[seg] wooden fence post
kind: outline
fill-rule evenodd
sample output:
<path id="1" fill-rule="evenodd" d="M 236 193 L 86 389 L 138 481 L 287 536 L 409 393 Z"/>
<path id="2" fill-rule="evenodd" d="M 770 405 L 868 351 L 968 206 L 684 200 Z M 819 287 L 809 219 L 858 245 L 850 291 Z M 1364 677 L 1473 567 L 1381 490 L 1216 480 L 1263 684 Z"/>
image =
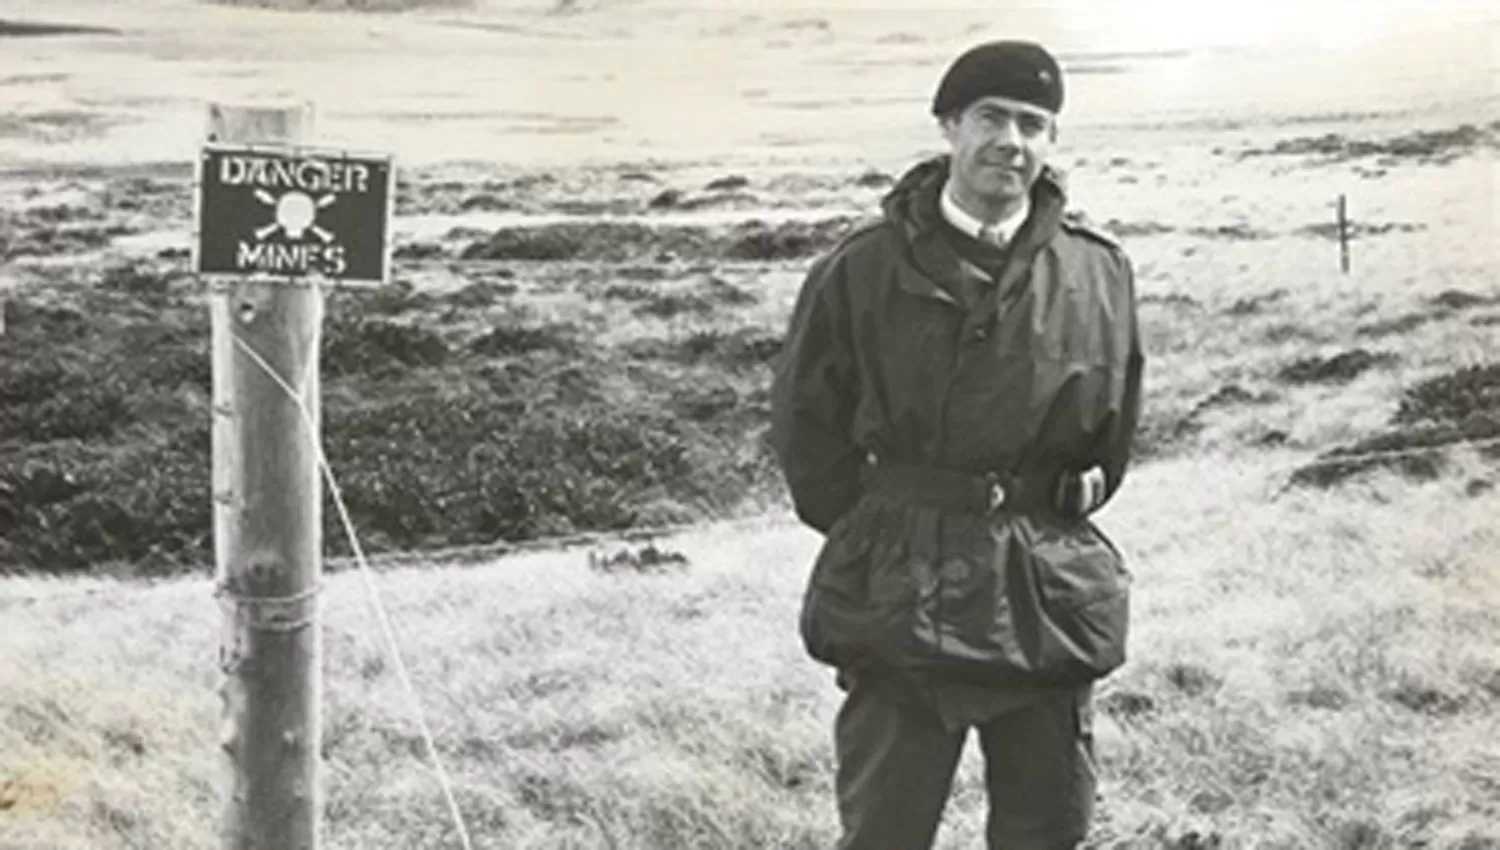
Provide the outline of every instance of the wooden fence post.
<path id="1" fill-rule="evenodd" d="M 318 342 L 324 295 L 317 286 L 236 277 L 215 288 L 211 298 L 213 382 L 213 467 L 215 551 L 218 594 L 226 609 L 221 645 L 222 749 L 228 779 L 219 835 L 222 850 L 318 850 L 321 838 L 321 642 L 317 596 L 321 583 L 321 493 L 316 444 L 319 417 Z M 252 108 L 212 105 L 209 109 L 209 141 L 241 144 L 297 144 L 311 135 L 312 107 Z M 268 365 L 301 396 L 295 398 L 265 371 Z M 299 401 L 312 414 L 311 435 Z M 240 347 L 256 352 L 264 366 Z"/>
<path id="2" fill-rule="evenodd" d="M 1349 240 L 1349 231 L 1347 213 L 1346 197 L 1342 193 L 1338 196 L 1337 207 L 1337 225 L 1340 248 L 1340 267 L 1342 272 L 1346 274 L 1350 271 Z"/>

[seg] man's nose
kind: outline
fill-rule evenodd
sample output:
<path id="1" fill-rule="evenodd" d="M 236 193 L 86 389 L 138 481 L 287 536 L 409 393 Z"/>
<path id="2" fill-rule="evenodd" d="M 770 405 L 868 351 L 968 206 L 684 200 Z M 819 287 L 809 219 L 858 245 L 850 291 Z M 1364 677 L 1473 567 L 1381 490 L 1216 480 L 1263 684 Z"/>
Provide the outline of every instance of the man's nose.
<path id="1" fill-rule="evenodd" d="M 999 123 L 992 137 L 992 143 L 997 147 L 1008 149 L 1018 148 L 1021 143 L 1022 137 L 1016 122 L 1012 120 L 1007 120 Z"/>

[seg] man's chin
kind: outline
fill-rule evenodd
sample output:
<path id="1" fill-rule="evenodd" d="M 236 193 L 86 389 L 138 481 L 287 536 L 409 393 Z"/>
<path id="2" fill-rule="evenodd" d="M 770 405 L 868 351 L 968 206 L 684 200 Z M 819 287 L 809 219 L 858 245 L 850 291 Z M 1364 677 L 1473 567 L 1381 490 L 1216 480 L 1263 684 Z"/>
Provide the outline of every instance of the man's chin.
<path id="1" fill-rule="evenodd" d="M 1005 204 L 1018 200 L 1028 192 L 1029 188 L 1026 180 L 1019 175 L 1012 175 L 1006 178 L 985 181 L 984 194 L 991 203 Z"/>
<path id="2" fill-rule="evenodd" d="M 996 169 L 984 173 L 982 183 L 985 189 L 992 193 L 1013 194 L 1021 194 L 1027 190 L 1029 182 L 1027 175 L 1020 171 L 1008 169 Z"/>

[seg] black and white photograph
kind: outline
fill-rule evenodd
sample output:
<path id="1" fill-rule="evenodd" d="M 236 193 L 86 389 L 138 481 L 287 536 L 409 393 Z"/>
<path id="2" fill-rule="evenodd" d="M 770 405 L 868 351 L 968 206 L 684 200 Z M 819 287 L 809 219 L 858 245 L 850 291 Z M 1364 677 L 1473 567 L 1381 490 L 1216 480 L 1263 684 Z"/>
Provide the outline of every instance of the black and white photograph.
<path id="1" fill-rule="evenodd" d="M 1500 8 L 1487 0 L 941 0 L 0 0 L 0 850 L 1500 850 Z"/>

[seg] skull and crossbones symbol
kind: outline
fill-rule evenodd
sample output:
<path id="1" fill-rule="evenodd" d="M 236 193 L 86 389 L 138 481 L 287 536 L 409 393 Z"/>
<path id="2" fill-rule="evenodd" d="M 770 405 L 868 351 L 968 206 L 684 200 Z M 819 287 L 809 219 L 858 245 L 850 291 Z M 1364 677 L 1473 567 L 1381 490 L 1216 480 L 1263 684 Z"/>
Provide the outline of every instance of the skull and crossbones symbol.
<path id="1" fill-rule="evenodd" d="M 295 190 L 287 192 L 278 199 L 263 189 L 257 189 L 254 196 L 263 203 L 275 208 L 275 222 L 255 230 L 255 239 L 262 240 L 279 228 L 289 239 L 300 240 L 308 230 L 325 243 L 333 241 L 333 233 L 316 225 L 317 210 L 327 207 L 336 201 L 336 194 L 328 193 L 316 199 L 305 193 Z"/>

